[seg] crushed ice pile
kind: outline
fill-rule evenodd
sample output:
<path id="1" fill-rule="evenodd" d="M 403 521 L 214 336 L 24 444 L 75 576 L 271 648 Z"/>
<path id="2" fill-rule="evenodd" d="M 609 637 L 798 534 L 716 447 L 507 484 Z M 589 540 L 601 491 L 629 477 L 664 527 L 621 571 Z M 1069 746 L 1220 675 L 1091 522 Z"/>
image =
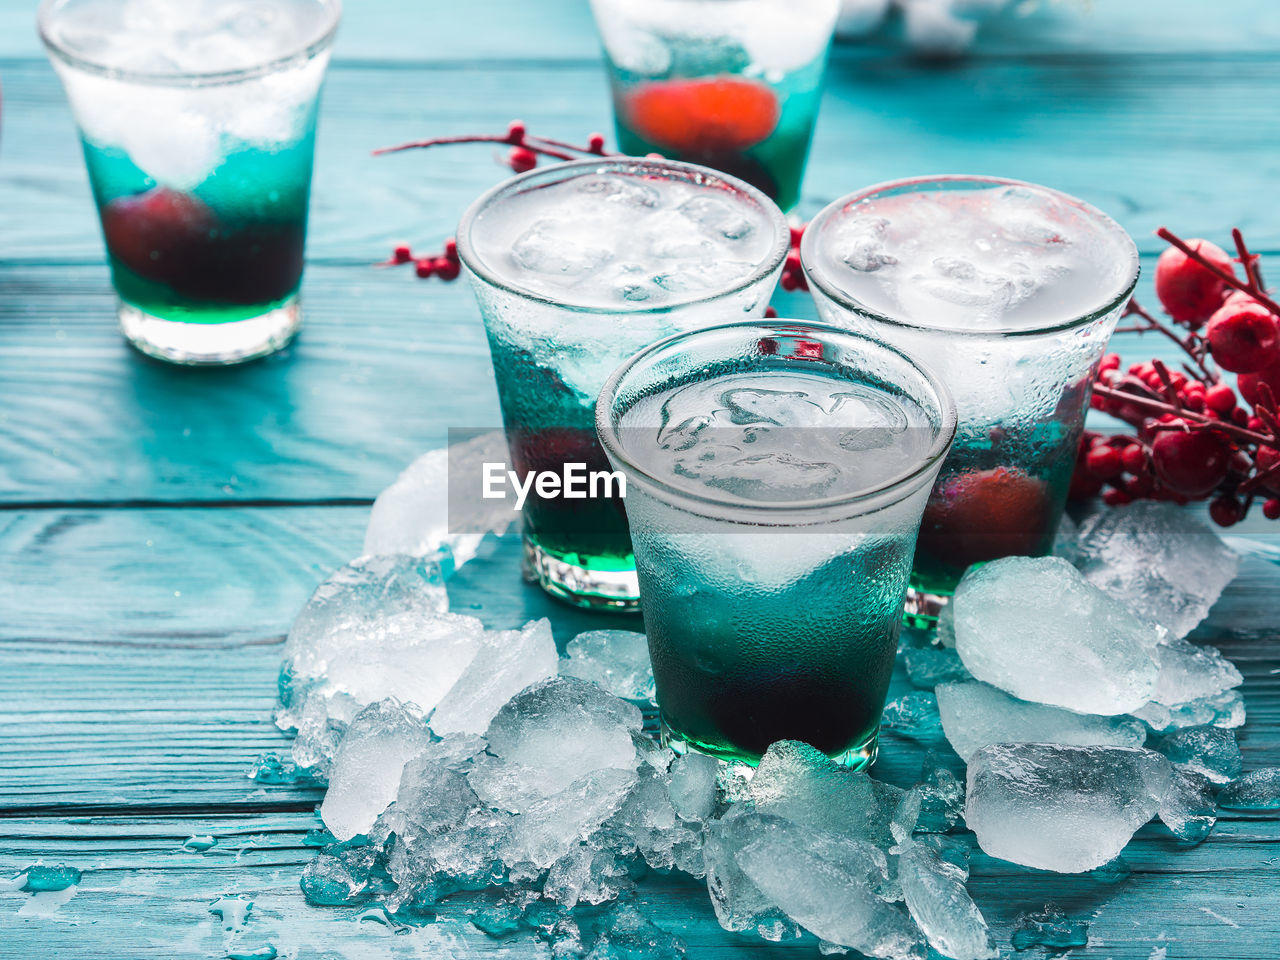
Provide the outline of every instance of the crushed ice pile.
<path id="1" fill-rule="evenodd" d="M 1208 529 L 1170 505 L 1141 503 L 1098 515 L 1061 543 L 1064 557 L 999 560 L 967 574 L 939 631 L 940 646 L 906 647 L 907 667 L 918 691 L 886 707 L 885 730 L 924 741 L 942 732 L 968 767 L 967 785 L 930 755 L 917 785 L 904 789 L 838 766 L 806 744 L 786 741 L 772 745 L 753 775 L 700 754 L 672 755 L 641 730 L 654 690 L 642 634 L 594 630 L 572 639 L 561 657 L 545 619 L 503 631 L 449 610 L 444 574 L 474 554 L 478 540 L 447 539 L 440 510 L 441 461 L 423 458 L 377 501 L 364 555 L 319 586 L 288 634 L 279 723 L 296 734 L 292 762 L 263 771 L 264 780 L 308 775 L 329 784 L 320 812 L 333 840 L 306 869 L 300 883 L 309 902 L 336 906 L 378 900 L 389 910 L 428 914 L 441 899 L 463 891 L 488 891 L 470 919 L 495 937 L 528 930 L 548 943 L 553 957 L 682 957 L 685 947 L 628 903 L 637 879 L 649 871 L 703 878 L 721 926 L 776 941 L 812 933 L 827 952 L 856 950 L 869 957 L 972 960 L 999 955 L 985 921 L 967 891 L 968 844 L 947 834 L 966 824 L 987 854 L 1020 864 L 1063 872 L 1119 873 L 1117 857 L 1137 829 L 1157 817 L 1181 840 L 1202 841 L 1215 823 L 1214 789 L 1221 786 L 1223 804 L 1252 809 L 1278 802 L 1275 770 L 1243 777 L 1233 729 L 1244 722 L 1240 672 L 1216 650 L 1184 641 L 1234 574 L 1238 559 Z M 1029 943 L 1061 933 L 1048 913 L 1014 934 Z"/>

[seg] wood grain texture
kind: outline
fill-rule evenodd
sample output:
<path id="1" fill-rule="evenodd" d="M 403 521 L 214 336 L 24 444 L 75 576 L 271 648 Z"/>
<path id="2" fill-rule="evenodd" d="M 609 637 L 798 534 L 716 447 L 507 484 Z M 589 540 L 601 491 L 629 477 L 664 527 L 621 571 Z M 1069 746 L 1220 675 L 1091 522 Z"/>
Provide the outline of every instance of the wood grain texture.
<path id="1" fill-rule="evenodd" d="M 359 264 L 312 263 L 303 285 L 308 320 L 300 339 L 287 350 L 262 362 L 227 369 L 187 370 L 147 359 L 126 346 L 114 325 L 112 296 L 105 268 L 87 264 L 58 266 L 0 263 L 0 509 L 5 505 L 130 503 L 371 501 L 416 455 L 444 444 L 449 427 L 497 427 L 501 423 L 483 326 L 466 284 L 422 283 L 406 271 L 390 273 Z M 1118 336 L 1113 346 L 1132 359 L 1158 356 L 1177 363 L 1177 350 L 1161 337 Z M 808 295 L 780 293 L 773 300 L 781 315 L 813 319 L 815 312 Z M 1150 304 L 1154 257 L 1144 257 L 1140 297 Z M 1267 529 L 1255 520 L 1248 532 Z"/>
<path id="2" fill-rule="evenodd" d="M 1280 119 L 1256 106 L 1280 96 L 1280 59 L 1268 56 L 998 59 L 929 66 L 873 50 L 856 50 L 833 60 L 800 209 L 805 216 L 846 191 L 893 177 L 944 172 L 992 173 L 1041 182 L 1078 195 L 1116 216 L 1148 252 L 1161 249 L 1151 231 L 1166 222 L 1191 235 L 1223 235 L 1231 224 L 1243 227 L 1259 249 L 1280 248 L 1280 228 L 1265 212 L 1280 205 L 1274 150 Z M 596 62 L 528 62 L 512 64 L 407 64 L 391 70 L 370 64 L 337 62 L 326 85 L 318 145 L 308 253 L 312 259 L 379 260 L 400 238 L 431 246 L 453 232 L 464 206 L 503 176 L 489 148 L 465 146 L 374 159 L 371 149 L 432 134 L 499 131 L 516 115 L 540 132 L 580 141 L 592 130 L 609 130 L 611 118 L 603 71 Z M 37 59 L 4 63 L 4 148 L 0 160 L 0 260 L 101 261 L 101 241 L 71 115 L 52 69 Z M 1229 168 L 1221 153 L 1227 143 L 1232 153 Z"/>

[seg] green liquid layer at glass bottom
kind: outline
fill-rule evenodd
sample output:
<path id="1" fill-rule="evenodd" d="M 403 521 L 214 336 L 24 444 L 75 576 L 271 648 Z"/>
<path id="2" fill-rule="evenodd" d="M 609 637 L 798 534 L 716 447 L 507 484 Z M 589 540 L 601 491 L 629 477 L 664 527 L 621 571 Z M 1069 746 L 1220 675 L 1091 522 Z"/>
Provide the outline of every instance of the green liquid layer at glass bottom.
<path id="1" fill-rule="evenodd" d="M 121 300 L 150 316 L 173 322 L 208 325 L 241 322 L 262 316 L 289 303 L 297 294 L 299 284 L 279 298 L 255 303 L 220 303 L 181 298 L 165 285 L 146 280 L 112 258 L 112 272 L 113 284 Z"/>

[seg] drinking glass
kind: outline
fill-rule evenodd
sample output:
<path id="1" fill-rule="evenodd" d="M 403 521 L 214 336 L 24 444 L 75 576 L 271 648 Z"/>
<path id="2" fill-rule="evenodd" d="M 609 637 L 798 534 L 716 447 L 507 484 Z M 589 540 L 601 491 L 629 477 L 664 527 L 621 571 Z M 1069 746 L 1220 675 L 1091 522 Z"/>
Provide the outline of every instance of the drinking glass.
<path id="1" fill-rule="evenodd" d="M 319 93 L 340 15 L 338 0 L 44 0 L 38 11 L 39 31 L 63 84 L 79 127 L 92 191 L 99 212 L 124 334 L 142 352 L 178 364 L 228 364 L 263 356 L 285 346 L 302 322 L 299 301 Z"/>
<path id="2" fill-rule="evenodd" d="M 994 177 L 948 176 L 904 180 L 874 186 L 836 200 L 813 219 L 801 243 L 801 259 L 822 319 L 885 341 L 924 359 L 943 377 L 955 396 L 959 419 L 958 435 L 925 511 L 906 613 L 914 626 L 930 627 L 968 566 L 1008 555 L 1049 554 L 1065 503 L 1093 378 L 1110 336 L 1136 284 L 1139 267 L 1135 244 L 1118 224 L 1087 203 L 1046 187 Z"/>
<path id="3" fill-rule="evenodd" d="M 626 356 L 674 332 L 710 325 L 728 316 L 763 316 L 788 250 L 789 232 L 781 211 L 756 188 L 712 170 L 675 161 L 626 159 L 563 162 L 512 178 L 478 199 L 463 216 L 457 235 L 458 253 L 470 278 L 486 328 L 513 468 L 522 478 L 582 463 L 588 473 L 609 470 L 594 433 L 594 402 L 606 377 Z M 573 500 L 534 491 L 523 508 L 526 573 L 553 595 L 582 607 L 634 610 L 638 596 L 626 514 L 621 498 L 601 496 Z"/>
<path id="4" fill-rule="evenodd" d="M 820 97 L 827 55 L 839 5 L 838 0 L 650 0 L 591 0 L 602 41 L 613 98 L 617 134 L 621 151 L 638 156 L 655 153 L 719 169 L 757 186 L 788 212 L 796 205 Z"/>
<path id="5" fill-rule="evenodd" d="M 901 351 L 865 337 L 823 325 L 776 320 L 733 324 L 677 335 L 650 347 L 623 364 L 604 385 L 596 411 L 597 431 L 611 463 L 627 477 L 626 499 L 664 741 L 678 751 L 690 749 L 754 765 L 771 743 L 788 738 L 807 742 L 847 766 L 862 767 L 874 760 L 881 712 L 891 677 L 917 531 L 926 499 L 955 431 L 954 403 L 938 378 Z"/>

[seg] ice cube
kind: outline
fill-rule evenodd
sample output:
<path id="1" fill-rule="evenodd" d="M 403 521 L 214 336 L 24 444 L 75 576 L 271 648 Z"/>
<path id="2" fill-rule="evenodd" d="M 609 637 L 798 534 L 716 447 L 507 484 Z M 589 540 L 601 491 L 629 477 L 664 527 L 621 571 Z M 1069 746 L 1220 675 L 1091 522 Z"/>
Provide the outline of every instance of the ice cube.
<path id="1" fill-rule="evenodd" d="M 344 696 L 359 707 L 390 696 L 414 704 L 428 712 L 436 706 L 472 662 L 482 646 L 485 630 L 477 618 L 429 610 L 402 610 L 349 623 L 349 628 L 322 635 L 300 634 L 285 670 L 282 697 L 290 711 L 303 696 L 308 704 L 332 702 L 342 710 Z"/>
<path id="2" fill-rule="evenodd" d="M 907 42 L 915 50 L 928 56 L 947 57 L 955 56 L 968 48 L 977 32 L 978 25 L 977 21 L 959 18 L 952 10 L 949 3 L 938 0 L 911 0 L 903 5 L 904 27 Z"/>
<path id="3" fill-rule="evenodd" d="M 1233 731 L 1214 726 L 1201 726 L 1182 729 L 1168 735 L 1159 742 L 1158 749 L 1175 764 L 1218 784 L 1227 783 L 1240 775 L 1243 766 L 1241 753 Z"/>
<path id="4" fill-rule="evenodd" d="M 965 888 L 967 870 L 945 859 L 929 844 L 909 840 L 904 843 L 897 862 L 897 874 L 910 915 L 925 934 L 934 949 L 953 960 L 985 960 L 999 956 L 985 920 Z"/>
<path id="5" fill-rule="evenodd" d="M 485 532 L 503 533 L 516 515 L 507 499 L 482 499 L 480 479 L 484 463 L 507 463 L 509 459 L 504 433 L 493 431 L 424 454 L 407 467 L 375 500 L 365 535 L 364 553 L 426 555 L 442 550 L 458 566 L 473 558 Z M 450 476 L 466 483 L 468 491 L 449 494 Z"/>
<path id="6" fill-rule="evenodd" d="M 937 764 L 931 752 L 926 756 L 922 770 L 922 782 L 916 785 L 921 797 L 921 805 L 915 829 L 920 832 L 935 833 L 946 833 L 952 829 L 963 810 L 965 795 L 965 786 L 950 770 Z"/>
<path id="7" fill-rule="evenodd" d="M 883 851 L 866 841 L 811 831 L 781 818 L 757 816 L 749 821 L 754 826 L 734 857 L 744 876 L 767 898 L 797 923 L 825 941 L 862 952 L 869 957 L 896 958 L 924 958 L 925 952 L 920 933 L 900 908 L 882 898 L 878 892 L 886 881 Z"/>
<path id="8" fill-rule="evenodd" d="M 588 960 L 644 960 L 648 958 L 662 958 L 666 960 L 681 960 L 686 954 L 686 947 L 682 939 L 667 932 L 646 919 L 633 905 L 623 904 L 616 907 L 606 920 L 607 925 L 601 933 L 588 956 Z"/>
<path id="9" fill-rule="evenodd" d="M 717 799 L 717 780 L 722 762 L 712 757 L 694 752 L 689 752 L 674 758 L 669 769 L 669 793 L 671 802 L 680 817 L 692 821 L 702 821 L 708 819 L 714 811 Z"/>
<path id="10" fill-rule="evenodd" d="M 1009 557 L 969 570 L 954 593 L 956 649 L 971 674 L 1020 698 L 1089 713 L 1109 715 L 1129 713 L 1151 700 L 1156 688 L 1158 673 L 1155 650 L 1166 631 L 1139 616 L 1085 580 L 1075 568 L 1061 558 Z"/>
<path id="11" fill-rule="evenodd" d="M 559 660 L 549 621 L 544 619 L 527 623 L 521 630 L 487 631 L 475 657 L 430 715 L 430 723 L 435 733 L 483 733 L 501 706 L 522 690 L 535 682 L 554 676 Z"/>
<path id="12" fill-rule="evenodd" d="M 430 559 L 392 554 L 380 556 L 364 556 L 339 569 L 319 586 L 295 619 L 287 637 L 284 654 L 293 676 L 301 680 L 321 677 L 328 668 L 329 663 L 354 647 L 364 647 L 386 618 L 402 614 L 427 618 L 447 612 L 448 601 L 439 564 Z"/>
<path id="13" fill-rule="evenodd" d="M 320 810 L 326 828 L 339 840 L 347 840 L 368 832 L 378 817 L 395 798 L 405 764 L 431 742 L 431 733 L 419 711 L 389 698 L 369 705 L 356 716 L 347 731 L 339 747 L 329 779 L 329 787 Z"/>
<path id="14" fill-rule="evenodd" d="M 938 737 L 942 731 L 938 708 L 938 702 L 933 694 L 926 692 L 912 692 L 885 705 L 882 715 L 881 727 L 904 737 L 915 740 L 929 740 Z"/>
<path id="15" fill-rule="evenodd" d="M 1172 769 L 1167 759 L 1152 751 L 1131 747 L 1067 746 L 1054 744 L 994 744 L 977 751 L 969 760 L 965 821 L 986 853 L 1018 864 L 1065 873 L 1080 873 L 1102 865 L 1118 855 L 1136 830 L 1157 814 L 1171 783 Z"/>
<path id="16" fill-rule="evenodd" d="M 1240 810 L 1271 810 L 1280 809 L 1280 768 L 1273 767 L 1251 771 L 1224 788 L 1218 795 L 1218 804 L 1224 808 Z"/>
<path id="17" fill-rule="evenodd" d="M 339 906 L 359 903 L 367 898 L 368 878 L 360 876 L 344 858 L 328 853 L 321 853 L 304 868 L 300 881 L 301 890 L 308 903 L 321 906 Z"/>
<path id="18" fill-rule="evenodd" d="M 591 198 L 593 210 L 597 203 L 613 204 L 625 208 L 634 208 L 637 212 L 660 206 L 662 201 L 660 193 L 652 187 L 634 179 L 615 176 L 598 176 L 596 177 L 582 177 L 573 181 L 574 191 Z"/>
<path id="19" fill-rule="evenodd" d="M 781 741 L 770 746 L 760 761 L 749 787 L 749 796 L 758 812 L 787 818 L 796 823 L 848 838 L 865 840 L 886 848 L 896 841 L 893 832 L 895 816 L 909 796 L 905 791 L 872 778 L 864 771 L 855 771 L 837 764 L 811 746 L 793 741 Z"/>
<path id="20" fill-rule="evenodd" d="M 620 810 L 605 826 L 604 833 L 625 838 L 623 845 L 639 852 L 647 864 L 654 869 L 669 869 L 675 865 L 674 850 L 676 844 L 693 836 L 693 831 L 686 828 L 679 818 L 669 796 L 665 777 L 653 768 L 645 767 Z"/>
<path id="21" fill-rule="evenodd" d="M 1060 907 L 1048 903 L 1043 910 L 1018 914 L 1011 940 L 1014 950 L 1023 951 L 1035 946 L 1043 946 L 1047 951 L 1058 952 L 1088 945 L 1088 922 L 1067 917 Z"/>
<path id="22" fill-rule="evenodd" d="M 943 607 L 937 619 L 935 639 L 937 644 L 944 648 L 955 649 L 955 604 L 947 603 Z"/>
<path id="23" fill-rule="evenodd" d="M 559 662 L 560 675 L 575 677 L 598 684 L 614 696 L 630 700 L 653 701 L 655 693 L 647 639 L 644 633 L 621 630 L 593 630 L 576 635 L 566 646 L 567 658 Z"/>
<path id="24" fill-rule="evenodd" d="M 1160 671 L 1152 700 L 1167 706 L 1175 706 L 1193 701 L 1215 698 L 1244 682 L 1238 669 L 1215 648 L 1208 646 L 1198 646 L 1181 639 L 1171 638 L 1157 649 L 1157 659 Z"/>
<path id="25" fill-rule="evenodd" d="M 516 695 L 496 713 L 485 735 L 491 753 L 505 763 L 522 765 L 528 786 L 546 797 L 564 789 L 580 777 L 605 768 L 634 771 L 638 762 L 632 736 L 643 724 L 637 707 L 606 693 L 595 685 L 575 678 L 556 678 L 536 684 Z"/>
<path id="26" fill-rule="evenodd" d="M 1184 636 L 1204 618 L 1225 587 L 1238 573 L 1239 556 L 1222 542 L 1214 531 L 1183 508 L 1167 502 L 1139 501 L 1122 507 L 1102 511 L 1085 520 L 1080 529 L 1081 570 L 1090 582 L 1168 628 L 1174 636 Z"/>
<path id="27" fill-rule="evenodd" d="M 614 251 L 586 238 L 578 221 L 543 218 L 534 222 L 512 245 L 512 258 L 523 269 L 539 273 L 578 277 L 591 273 L 613 258 Z"/>
<path id="28" fill-rule="evenodd" d="M 903 655 L 909 679 L 913 685 L 923 689 L 932 690 L 940 683 L 973 679 L 954 649 L 926 645 L 904 647 Z"/>
<path id="29" fill-rule="evenodd" d="M 707 234 L 718 239 L 733 240 L 740 240 L 750 235 L 754 228 L 752 221 L 736 210 L 729 203 L 714 197 L 698 195 L 687 200 L 677 208 L 677 212 L 698 225 Z"/>
<path id="30" fill-rule="evenodd" d="M 736 855 L 751 840 L 775 824 L 784 822 L 782 818 L 756 813 L 741 804 L 729 808 L 723 817 L 708 823 L 703 853 L 709 894 L 719 923 L 724 929 L 735 932 L 754 931 L 767 940 L 776 941 L 799 935 L 796 926 L 768 895 L 762 892 L 747 875 L 737 861 Z"/>
<path id="31" fill-rule="evenodd" d="M 844 39 L 860 37 L 874 30 L 884 20 L 890 5 L 890 0 L 842 0 L 835 30 L 836 36 Z"/>
<path id="32" fill-rule="evenodd" d="M 967 759 L 976 751 L 991 744 L 1029 742 L 1087 745 L 1142 746 L 1146 737 L 1146 727 L 1139 721 L 1128 718 L 1085 715 L 1047 705 L 1019 700 L 992 686 L 976 682 L 939 684 L 936 694 L 943 729 L 949 741 L 961 758 Z"/>
<path id="33" fill-rule="evenodd" d="M 593 839 L 586 842 L 578 843 L 552 865 L 543 884 L 542 891 L 544 896 L 570 908 L 579 903 L 598 904 L 617 899 L 622 891 L 632 886 L 627 861 L 608 846 L 596 843 Z"/>
<path id="34" fill-rule="evenodd" d="M 1212 725 L 1227 728 L 1237 728 L 1244 724 L 1246 717 L 1242 693 L 1237 689 L 1233 689 L 1216 696 L 1177 705 L 1172 707 L 1153 702 L 1135 710 L 1133 715 L 1144 722 L 1154 731 L 1158 733 L 1189 726 Z"/>
<path id="35" fill-rule="evenodd" d="M 1160 819 L 1181 840 L 1194 843 L 1198 843 L 1206 839 L 1216 822 L 1217 809 L 1207 781 L 1198 775 L 1175 769 L 1171 778 L 1169 788 L 1162 800 L 1159 812 Z"/>
<path id="36" fill-rule="evenodd" d="M 502 858 L 508 865 L 532 867 L 534 876 L 568 853 L 574 844 L 586 839 L 600 825 L 619 810 L 637 778 L 636 769 L 606 768 L 594 769 L 559 792 L 536 800 L 513 819 L 510 839 L 504 848 Z M 572 737 L 572 728 L 561 728 L 558 733 Z"/>
<path id="37" fill-rule="evenodd" d="M 841 260 L 852 269 L 859 272 L 874 272 L 884 267 L 896 265 L 899 260 L 889 252 L 884 238 L 891 221 L 882 217 L 864 217 L 846 219 L 839 226 L 833 242 L 841 252 Z"/>

